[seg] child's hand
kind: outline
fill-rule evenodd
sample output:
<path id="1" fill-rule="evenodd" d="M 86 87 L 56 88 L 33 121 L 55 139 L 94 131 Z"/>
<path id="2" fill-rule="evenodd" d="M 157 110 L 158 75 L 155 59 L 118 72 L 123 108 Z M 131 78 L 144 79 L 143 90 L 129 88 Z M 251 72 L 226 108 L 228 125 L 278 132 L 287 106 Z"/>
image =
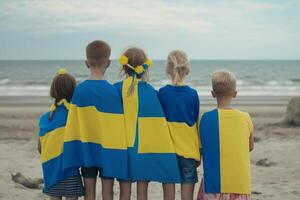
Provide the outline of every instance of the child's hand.
<path id="1" fill-rule="evenodd" d="M 38 151 L 41 155 L 41 146 L 40 139 L 38 137 L 38 141 L 37 148 Z"/>

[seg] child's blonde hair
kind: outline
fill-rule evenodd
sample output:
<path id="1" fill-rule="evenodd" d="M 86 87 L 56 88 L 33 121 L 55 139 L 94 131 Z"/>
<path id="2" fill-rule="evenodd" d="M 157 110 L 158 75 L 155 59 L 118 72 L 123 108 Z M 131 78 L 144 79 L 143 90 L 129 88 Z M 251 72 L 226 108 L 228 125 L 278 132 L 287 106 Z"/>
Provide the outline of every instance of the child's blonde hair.
<path id="1" fill-rule="evenodd" d="M 135 68 L 140 65 L 141 65 L 146 62 L 148 58 L 147 57 L 146 53 L 141 49 L 136 47 L 132 47 L 127 49 L 126 49 L 124 53 L 122 54 L 125 55 L 128 59 L 128 64 L 134 67 Z M 131 76 L 135 74 L 135 71 L 126 65 L 122 66 L 122 69 L 126 75 Z M 128 92 L 127 93 L 129 97 L 134 91 L 134 81 L 133 81 L 129 88 Z M 140 77 L 138 75 L 137 78 L 141 78 L 142 80 L 146 80 L 147 78 L 147 72 Z"/>
<path id="2" fill-rule="evenodd" d="M 180 50 L 175 50 L 170 52 L 167 58 L 167 64 L 166 68 L 167 74 L 169 74 L 174 84 L 177 85 L 182 82 L 184 77 L 189 73 L 189 63 L 188 58 L 186 53 Z"/>
<path id="3" fill-rule="evenodd" d="M 226 69 L 222 69 L 215 71 L 212 75 L 212 88 L 217 97 L 222 97 L 227 96 L 231 94 L 236 91 L 236 76 L 230 71 Z"/>

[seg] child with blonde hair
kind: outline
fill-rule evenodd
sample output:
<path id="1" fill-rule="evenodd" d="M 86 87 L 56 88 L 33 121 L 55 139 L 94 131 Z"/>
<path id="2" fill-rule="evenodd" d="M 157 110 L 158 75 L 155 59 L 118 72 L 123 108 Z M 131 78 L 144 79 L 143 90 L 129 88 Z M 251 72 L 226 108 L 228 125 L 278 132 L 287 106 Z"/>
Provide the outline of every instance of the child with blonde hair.
<path id="1" fill-rule="evenodd" d="M 44 188 L 43 192 L 48 195 L 49 195 L 51 200 L 61 200 L 63 196 L 68 200 L 74 200 L 79 198 L 77 197 L 85 195 L 80 174 L 79 173 L 79 167 L 71 168 L 65 171 L 63 169 L 63 146 L 65 130 L 69 107 L 69 103 L 71 100 L 76 84 L 75 78 L 69 74 L 64 69 L 60 69 L 54 78 L 51 84 L 50 95 L 54 102 L 49 111 L 41 116 L 39 125 L 40 127 L 38 145 L 38 149 L 41 154 L 44 182 Z"/>
<path id="2" fill-rule="evenodd" d="M 148 182 L 153 181 L 161 182 L 163 186 L 165 200 L 169 199 L 171 200 L 175 199 L 175 194 L 174 183 L 180 182 L 180 176 L 177 164 L 175 151 L 170 134 L 168 129 L 167 122 L 156 91 L 151 85 L 146 82 L 147 72 L 152 65 L 152 61 L 148 59 L 144 51 L 138 48 L 129 48 L 124 53 L 119 60 L 126 77 L 124 80 L 115 84 L 121 95 L 122 94 L 125 119 L 126 132 L 127 136 L 129 173 L 128 192 L 130 200 L 131 181 L 137 181 L 137 200 L 143 200 L 147 199 Z"/>
<path id="3" fill-rule="evenodd" d="M 159 93 L 160 101 L 165 113 L 172 139 L 175 146 L 179 168 L 181 176 L 181 199 L 186 200 L 193 200 L 194 185 L 198 181 L 197 172 L 197 167 L 200 160 L 199 144 L 199 140 L 197 128 L 197 124 L 199 112 L 199 101 L 198 94 L 196 90 L 184 84 L 183 81 L 185 77 L 190 72 L 188 58 L 185 52 L 178 50 L 176 50 L 169 53 L 167 60 L 166 70 L 172 81 L 172 84 L 160 88 Z"/>
<path id="4" fill-rule="evenodd" d="M 250 200 L 251 189 L 250 158 L 250 151 L 254 149 L 253 134 L 253 125 L 249 114 L 233 108 L 231 104 L 232 99 L 236 97 L 237 93 L 236 88 L 236 79 L 234 74 L 225 69 L 214 72 L 212 76 L 212 96 L 217 99 L 217 108 L 203 114 L 199 127 L 199 131 L 201 140 L 204 177 L 201 184 L 198 195 L 198 200 Z"/>

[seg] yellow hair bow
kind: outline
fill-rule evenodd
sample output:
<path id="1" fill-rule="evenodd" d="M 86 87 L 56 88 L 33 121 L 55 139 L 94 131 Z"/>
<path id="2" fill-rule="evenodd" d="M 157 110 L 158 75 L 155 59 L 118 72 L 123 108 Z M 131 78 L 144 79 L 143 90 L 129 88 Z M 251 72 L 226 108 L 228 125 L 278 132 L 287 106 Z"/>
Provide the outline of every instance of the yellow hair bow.
<path id="1" fill-rule="evenodd" d="M 67 73 L 67 70 L 63 68 L 59 69 L 57 73 L 58 75 L 62 75 Z"/>
<path id="2" fill-rule="evenodd" d="M 123 66 L 127 66 L 131 69 L 137 74 L 139 75 L 143 73 L 149 68 L 152 66 L 153 62 L 151 59 L 149 59 L 144 63 L 141 65 L 134 67 L 128 63 L 128 59 L 129 60 L 127 56 L 123 55 L 121 55 L 119 59 L 119 63 Z"/>
<path id="3" fill-rule="evenodd" d="M 51 110 L 53 112 L 57 107 L 58 106 L 63 105 L 64 105 L 67 110 L 69 110 L 70 105 L 68 101 L 65 99 L 60 100 L 57 104 L 57 106 L 55 104 L 52 104 L 50 108 L 50 112 Z"/>

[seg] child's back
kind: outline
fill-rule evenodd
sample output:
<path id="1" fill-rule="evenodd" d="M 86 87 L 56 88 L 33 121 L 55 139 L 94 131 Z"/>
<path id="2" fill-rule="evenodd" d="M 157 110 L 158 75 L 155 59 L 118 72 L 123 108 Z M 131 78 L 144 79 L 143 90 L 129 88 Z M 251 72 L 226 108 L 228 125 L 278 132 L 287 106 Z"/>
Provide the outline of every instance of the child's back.
<path id="1" fill-rule="evenodd" d="M 41 154 L 44 182 L 44 193 L 53 197 L 63 197 L 61 196 L 75 197 L 82 196 L 84 192 L 82 185 L 78 167 L 70 168 L 67 170 L 63 170 L 63 146 L 66 122 L 67 120 L 69 105 L 70 100 L 76 83 L 74 78 L 70 74 L 65 74 L 65 70 L 60 70 L 60 72 L 53 80 L 51 87 L 50 95 L 55 101 L 51 108 L 51 111 L 46 113 L 41 116 L 39 125 L 40 129 L 39 134 L 39 150 Z"/>
<path id="2" fill-rule="evenodd" d="M 250 134 L 252 133 L 253 127 L 249 114 L 238 110 L 216 109 L 203 114 L 199 128 L 201 140 L 204 172 L 205 193 L 229 193 L 250 194 L 250 164 L 249 141 Z"/>
<path id="3" fill-rule="evenodd" d="M 172 85 L 166 85 L 159 90 L 160 101 L 164 110 L 168 124 L 168 125 L 176 151 L 178 164 L 181 176 L 181 195 L 182 199 L 191 200 L 193 199 L 194 184 L 198 181 L 197 170 L 199 160 L 200 162 L 199 142 L 199 138 L 197 126 L 199 111 L 199 99 L 197 91 L 188 86 L 183 84 L 184 77 L 189 74 L 188 58 L 185 52 L 178 50 L 174 50 L 169 53 L 167 60 L 166 70 L 172 81 Z"/>
<path id="4" fill-rule="evenodd" d="M 203 176 L 204 187 L 202 183 L 198 195 L 198 200 L 215 199 L 235 199 L 239 200 L 244 199 L 250 200 L 251 189 L 250 158 L 250 152 L 253 148 L 253 125 L 249 114 L 232 108 L 231 103 L 232 99 L 236 97 L 237 93 L 236 88 L 236 79 L 233 73 L 232 73 L 227 70 L 219 70 L 214 73 L 212 77 L 212 94 L 217 100 L 218 108 L 208 112 L 204 113 L 200 121 L 199 130 L 202 150 L 204 178 Z"/>
<path id="5" fill-rule="evenodd" d="M 65 137 L 64 152 L 67 155 L 64 159 L 64 167 L 67 168 L 75 166 L 93 167 L 97 167 L 101 168 L 101 176 L 105 177 L 122 178 L 127 178 L 127 154 L 126 150 L 127 146 L 124 131 L 124 122 L 121 98 L 118 93 L 115 87 L 105 80 L 86 80 L 78 85 L 75 90 L 70 106 L 70 112 L 67 125 L 67 133 Z"/>
<path id="6" fill-rule="evenodd" d="M 183 86 L 166 85 L 159 90 L 160 101 L 164 110 L 174 144 L 177 155 L 182 156 L 186 158 L 191 158 L 198 161 L 200 160 L 199 149 L 199 141 L 197 131 L 197 123 L 199 112 L 199 100 L 198 96 L 197 91 L 193 89 L 188 86 L 182 85 Z"/>
<path id="7" fill-rule="evenodd" d="M 96 184 L 98 174 L 101 178 L 102 182 L 102 195 L 103 199 L 111 199 L 113 195 L 113 188 L 114 178 L 124 179 L 128 178 L 127 174 L 127 147 L 125 131 L 124 120 L 121 97 L 115 87 L 105 80 L 103 80 L 106 71 L 110 64 L 110 56 L 111 50 L 109 45 L 105 42 L 100 40 L 89 43 L 86 48 L 86 66 L 90 72 L 90 76 L 89 80 L 84 81 L 76 87 L 71 103 L 66 129 L 66 133 L 64 139 L 64 168 L 81 167 L 81 173 L 84 179 L 85 187 L 85 199 L 96 199 Z"/>
<path id="8" fill-rule="evenodd" d="M 166 199 L 171 199 L 175 194 L 175 189 L 172 183 L 180 182 L 180 176 L 177 164 L 176 156 L 174 147 L 172 143 L 165 116 L 158 97 L 157 91 L 149 84 L 145 81 L 148 69 L 151 65 L 151 61 L 147 59 L 144 51 L 138 48 L 129 48 L 124 53 L 119 60 L 126 75 L 126 79 L 114 85 L 116 86 L 122 96 L 125 120 L 128 149 L 129 167 L 129 181 L 137 181 L 137 199 L 147 199 L 147 190 L 149 181 L 157 181 L 163 183 L 164 191 L 164 195 Z M 127 192 L 130 194 L 130 187 Z"/>
<path id="9" fill-rule="evenodd" d="M 180 181 L 177 167 L 170 164 L 176 164 L 176 159 L 174 156 L 174 149 L 168 130 L 164 113 L 159 101 L 157 93 L 153 87 L 145 81 L 137 80 L 135 91 L 138 91 L 131 96 L 127 96 L 128 88 L 132 81 L 131 76 L 123 81 L 115 84 L 121 94 L 123 92 L 123 98 L 124 112 L 127 131 L 128 150 L 130 162 L 129 165 L 129 175 L 131 180 L 136 181 L 155 181 L 171 183 Z"/>

